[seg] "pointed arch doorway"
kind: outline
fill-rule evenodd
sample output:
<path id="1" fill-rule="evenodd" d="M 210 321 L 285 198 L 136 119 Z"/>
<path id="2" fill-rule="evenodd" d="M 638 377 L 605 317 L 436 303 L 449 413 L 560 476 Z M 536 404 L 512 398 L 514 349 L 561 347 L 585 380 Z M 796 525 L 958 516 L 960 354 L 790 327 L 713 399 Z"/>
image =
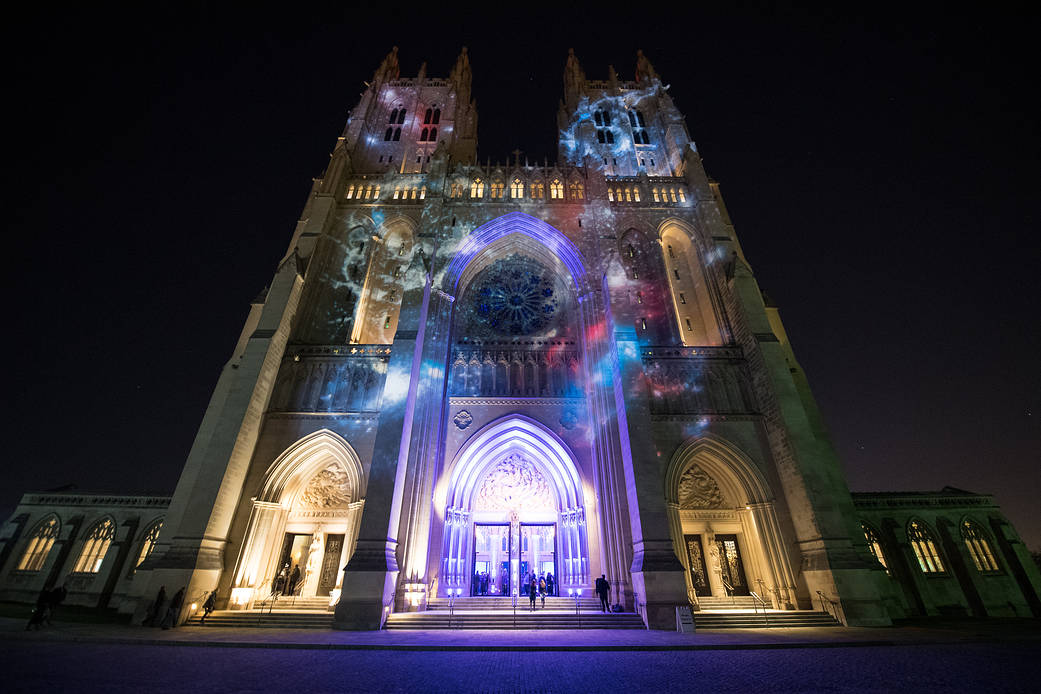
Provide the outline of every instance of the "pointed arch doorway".
<path id="1" fill-rule="evenodd" d="M 451 589 L 466 595 L 512 596 L 526 594 L 529 576 L 545 577 L 552 573 L 557 594 L 588 583 L 589 565 L 583 487 L 574 459 L 567 447 L 541 424 L 521 415 L 512 415 L 488 425 L 461 449 L 441 484 L 445 524 L 442 544 L 440 593 L 446 596 Z"/>

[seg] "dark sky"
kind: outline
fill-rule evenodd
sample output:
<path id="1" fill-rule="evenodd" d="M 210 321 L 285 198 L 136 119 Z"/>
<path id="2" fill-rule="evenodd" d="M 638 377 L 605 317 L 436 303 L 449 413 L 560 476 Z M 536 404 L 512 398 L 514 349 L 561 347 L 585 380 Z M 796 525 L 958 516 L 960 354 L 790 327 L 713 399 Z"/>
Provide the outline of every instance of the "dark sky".
<path id="1" fill-rule="evenodd" d="M 5 76 L 6 321 L 5 455 L 0 510 L 6 516 L 23 492 L 73 483 L 86 490 L 169 493 L 177 479 L 221 366 L 230 354 L 250 301 L 269 281 L 314 178 L 320 175 L 349 110 L 386 51 L 398 44 L 405 76 L 428 60 L 430 75 L 447 75 L 461 44 L 470 46 L 480 117 L 480 158 L 502 159 L 517 146 L 533 158 L 555 159 L 555 116 L 566 49 L 574 47 L 590 79 L 605 79 L 609 62 L 627 79 L 642 47 L 671 89 L 712 176 L 720 181 L 740 239 L 763 287 L 779 305 L 795 348 L 819 400 L 854 490 L 936 490 L 946 485 L 994 494 L 1032 548 L 1041 549 L 1041 421 L 1038 308 L 1040 176 L 1036 18 L 1001 13 L 873 7 L 864 15 L 748 8 L 674 11 L 667 5 L 633 5 L 627 14 L 602 3 L 595 8 L 511 16 L 475 9 L 465 18 L 452 18 L 442 6 L 327 9 L 309 4 L 302 18 L 255 9 L 168 10 L 135 16 L 82 7 L 8 20 L 2 30 Z"/>

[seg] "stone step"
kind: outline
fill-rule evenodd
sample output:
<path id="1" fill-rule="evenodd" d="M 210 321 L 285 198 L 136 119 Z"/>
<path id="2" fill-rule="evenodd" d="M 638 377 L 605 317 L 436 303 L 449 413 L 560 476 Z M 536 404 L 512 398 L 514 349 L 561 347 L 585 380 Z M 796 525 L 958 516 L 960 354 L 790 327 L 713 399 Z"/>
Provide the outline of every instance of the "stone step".
<path id="1" fill-rule="evenodd" d="M 234 610 L 213 611 L 203 624 L 200 614 L 195 616 L 187 623 L 192 626 L 254 628 L 290 628 L 331 629 L 334 618 L 333 612 L 314 610 L 306 611 L 276 611 L 269 612 Z"/>
<path id="2" fill-rule="evenodd" d="M 513 601 L 512 597 L 500 597 L 485 596 L 481 597 L 461 597 L 455 599 L 455 611 L 480 610 L 512 610 Z M 545 605 L 546 609 L 565 610 L 575 610 L 575 598 L 551 596 L 546 598 Z M 449 598 L 430 598 L 427 604 L 428 610 L 449 610 Z M 599 610 L 599 600 L 594 597 L 581 597 L 578 602 L 581 609 L 585 611 Z M 531 604 L 528 596 L 520 596 L 517 601 L 518 610 L 525 609 Z M 542 605 L 541 599 L 537 598 L 536 603 L 541 609 Z"/>
<path id="3" fill-rule="evenodd" d="M 593 613 L 578 615 L 573 613 L 527 612 L 518 611 L 515 621 L 513 613 L 456 613 L 450 617 L 446 612 L 436 611 L 391 614 L 386 621 L 386 629 L 511 629 L 515 628 L 530 629 L 644 629 L 645 625 L 639 615 L 632 613 Z"/>
<path id="4" fill-rule="evenodd" d="M 714 613 L 694 612 L 694 619 L 696 627 L 700 629 L 747 628 L 815 627 L 837 626 L 841 624 L 830 615 L 824 612 L 800 611 L 770 612 L 765 620 L 762 612 L 757 613 L 748 612 Z"/>

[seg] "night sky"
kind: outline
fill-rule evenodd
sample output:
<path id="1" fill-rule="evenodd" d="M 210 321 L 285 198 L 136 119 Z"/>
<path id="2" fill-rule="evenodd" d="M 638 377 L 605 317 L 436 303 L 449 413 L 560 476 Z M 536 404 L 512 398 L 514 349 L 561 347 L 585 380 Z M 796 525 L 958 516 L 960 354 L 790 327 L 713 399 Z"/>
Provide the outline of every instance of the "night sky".
<path id="1" fill-rule="evenodd" d="M 573 46 L 589 79 L 606 79 L 608 63 L 630 80 L 638 47 L 648 55 L 686 119 L 710 175 L 720 182 L 738 234 L 761 285 L 777 304 L 827 420 L 853 490 L 938 490 L 946 485 L 993 494 L 1033 549 L 1041 549 L 1041 401 L 1038 206 L 1041 167 L 1035 18 L 982 10 L 975 16 L 873 6 L 868 15 L 746 9 L 673 11 L 668 4 L 506 15 L 476 9 L 467 18 L 449 18 L 440 6 L 330 9 L 313 6 L 303 19 L 249 8 L 120 15 L 82 6 L 4 22 L 6 267 L 5 271 L 6 429 L 0 511 L 6 517 L 22 493 L 73 484 L 86 491 L 171 493 L 220 370 L 232 349 L 252 298 L 269 282 L 311 186 L 372 72 L 392 45 L 399 45 L 403 76 L 412 76 L 426 60 L 429 76 L 447 76 L 461 45 L 469 46 L 480 119 L 479 159 L 503 160 L 517 147 L 533 160 L 556 159 L 556 112 L 567 49 Z"/>

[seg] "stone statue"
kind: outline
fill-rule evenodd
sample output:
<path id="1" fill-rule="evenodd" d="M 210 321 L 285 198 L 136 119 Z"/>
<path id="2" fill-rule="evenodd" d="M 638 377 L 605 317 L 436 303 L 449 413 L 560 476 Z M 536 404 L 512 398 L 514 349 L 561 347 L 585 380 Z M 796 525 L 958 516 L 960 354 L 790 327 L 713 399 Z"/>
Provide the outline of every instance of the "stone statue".
<path id="1" fill-rule="evenodd" d="M 323 543 L 321 527 L 319 526 L 312 535 L 312 541 L 310 545 L 306 565 L 306 573 L 304 581 L 304 585 L 300 593 L 302 595 L 312 596 L 316 594 L 318 583 L 320 577 L 323 554 Z"/>

